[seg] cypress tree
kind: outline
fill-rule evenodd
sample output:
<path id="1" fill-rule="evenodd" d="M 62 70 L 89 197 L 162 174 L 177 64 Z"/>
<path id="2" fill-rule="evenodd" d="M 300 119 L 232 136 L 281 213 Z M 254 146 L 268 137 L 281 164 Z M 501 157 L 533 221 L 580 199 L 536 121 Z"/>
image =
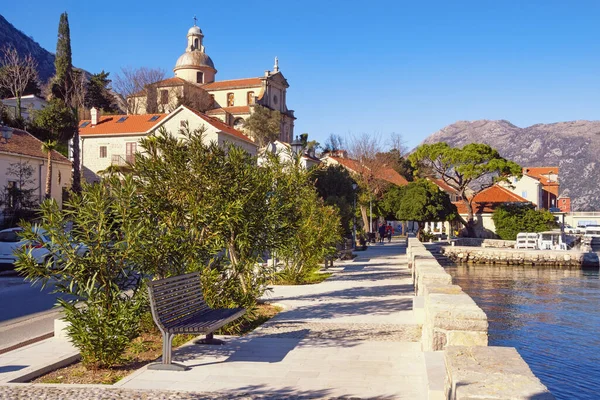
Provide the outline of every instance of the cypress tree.
<path id="1" fill-rule="evenodd" d="M 56 71 L 53 83 L 52 90 L 54 96 L 62 99 L 67 102 L 70 100 L 67 98 L 71 91 L 72 87 L 72 56 L 70 40 L 70 31 L 67 12 L 61 13 L 58 31 L 58 36 L 55 60 L 55 69 Z"/>

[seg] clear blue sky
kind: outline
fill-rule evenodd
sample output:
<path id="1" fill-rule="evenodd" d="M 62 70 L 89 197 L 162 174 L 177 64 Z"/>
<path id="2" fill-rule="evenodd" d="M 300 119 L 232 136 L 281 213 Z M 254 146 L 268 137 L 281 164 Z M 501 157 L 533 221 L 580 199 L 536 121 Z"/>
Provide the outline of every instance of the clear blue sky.
<path id="1" fill-rule="evenodd" d="M 195 14 L 205 35 L 205 45 L 218 70 L 217 80 L 257 76 L 272 68 L 274 55 L 279 57 L 281 70 L 289 82 L 288 107 L 296 111 L 296 133 L 307 132 L 322 143 L 331 132 L 342 135 L 372 133 L 386 137 L 393 132 L 401 134 L 409 146 L 415 146 L 428 135 L 457 120 L 506 119 L 519 126 L 578 119 L 599 119 L 600 107 L 600 1 L 513 0 L 441 1 L 291 1 L 269 2 L 244 1 L 172 3 L 161 1 L 65 1 L 30 0 L 26 2 L 2 1 L 0 12 L 7 20 L 51 51 L 55 51 L 58 20 L 62 11 L 69 13 L 74 64 L 91 72 L 105 70 L 114 74 L 123 66 L 162 67 L 171 75 L 175 61 L 185 48 L 185 36 Z"/>

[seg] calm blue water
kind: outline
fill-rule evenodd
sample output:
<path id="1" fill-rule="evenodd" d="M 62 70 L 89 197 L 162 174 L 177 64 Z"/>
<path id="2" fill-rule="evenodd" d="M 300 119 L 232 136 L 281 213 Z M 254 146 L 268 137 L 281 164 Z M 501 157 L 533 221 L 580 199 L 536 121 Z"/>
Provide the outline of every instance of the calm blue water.
<path id="1" fill-rule="evenodd" d="M 448 266 L 447 270 L 453 276 L 454 282 L 463 288 L 487 314 L 489 322 L 489 345 L 515 347 L 534 372 L 557 398 L 566 400 L 577 399 L 600 399 L 600 279 L 598 271 L 563 270 L 529 267 L 485 266 Z"/>

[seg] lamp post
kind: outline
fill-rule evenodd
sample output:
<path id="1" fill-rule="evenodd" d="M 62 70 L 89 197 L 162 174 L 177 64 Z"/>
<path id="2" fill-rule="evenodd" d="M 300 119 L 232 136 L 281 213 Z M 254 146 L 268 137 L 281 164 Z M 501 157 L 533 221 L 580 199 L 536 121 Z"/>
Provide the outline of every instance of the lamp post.
<path id="1" fill-rule="evenodd" d="M 356 190 L 358 186 L 357 183 L 353 183 L 352 185 L 354 197 L 353 202 L 353 247 L 356 248 Z"/>

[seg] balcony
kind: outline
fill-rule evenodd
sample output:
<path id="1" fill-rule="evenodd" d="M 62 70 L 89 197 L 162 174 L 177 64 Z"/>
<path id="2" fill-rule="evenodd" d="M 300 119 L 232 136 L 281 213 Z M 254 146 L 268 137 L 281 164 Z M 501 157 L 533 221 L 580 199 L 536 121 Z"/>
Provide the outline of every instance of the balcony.
<path id="1" fill-rule="evenodd" d="M 126 155 L 113 154 L 111 157 L 111 165 L 120 166 L 125 166 L 129 164 L 135 164 L 135 159 L 134 155 Z"/>

